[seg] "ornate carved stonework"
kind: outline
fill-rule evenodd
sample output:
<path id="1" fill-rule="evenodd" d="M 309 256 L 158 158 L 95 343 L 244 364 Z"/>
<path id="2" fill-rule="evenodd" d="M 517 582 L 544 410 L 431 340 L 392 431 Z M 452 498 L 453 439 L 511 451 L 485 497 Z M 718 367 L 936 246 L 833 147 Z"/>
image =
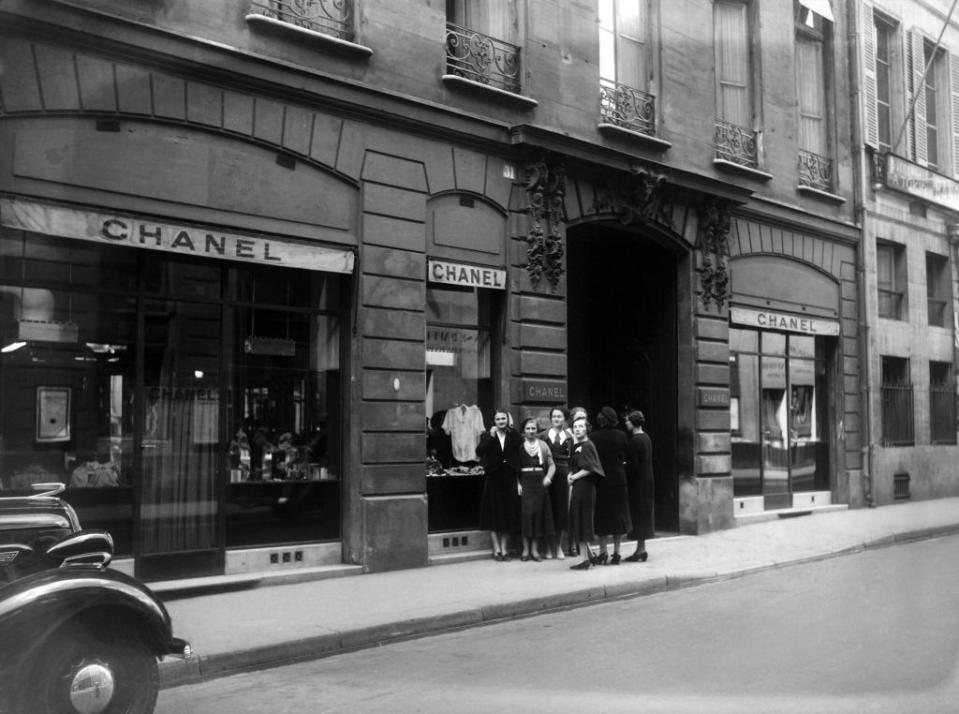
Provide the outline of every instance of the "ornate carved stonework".
<path id="1" fill-rule="evenodd" d="M 594 201 L 591 213 L 617 213 L 622 224 L 644 221 L 658 223 L 672 230 L 672 206 L 668 193 L 666 176 L 654 173 L 644 168 L 637 168 L 630 175 L 610 174 L 594 184 Z"/>
<path id="2" fill-rule="evenodd" d="M 563 272 L 562 260 L 564 253 L 561 225 L 564 217 L 564 207 L 566 180 L 565 168 L 561 162 L 551 161 L 547 156 L 526 165 L 526 187 L 529 205 L 530 229 L 527 239 L 527 262 L 525 266 L 529 274 L 532 285 L 535 289 L 544 276 L 554 291 Z"/>
<path id="3" fill-rule="evenodd" d="M 714 301 L 717 307 L 721 310 L 729 296 L 729 278 L 726 266 L 726 259 L 729 255 L 728 236 L 731 222 L 728 202 L 714 197 L 699 208 L 699 229 L 695 247 L 700 257 L 698 271 L 700 275 L 701 287 L 700 297 L 705 308 Z"/>

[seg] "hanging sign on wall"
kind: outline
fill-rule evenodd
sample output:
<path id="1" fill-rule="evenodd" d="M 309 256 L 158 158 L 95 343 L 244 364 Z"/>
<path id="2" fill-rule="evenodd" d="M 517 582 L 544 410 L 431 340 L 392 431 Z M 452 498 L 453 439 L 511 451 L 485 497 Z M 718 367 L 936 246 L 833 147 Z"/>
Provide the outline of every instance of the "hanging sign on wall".
<path id="1" fill-rule="evenodd" d="M 428 264 L 428 281 L 433 282 L 482 288 L 506 290 L 506 270 L 500 269 L 429 259 Z"/>
<path id="2" fill-rule="evenodd" d="M 759 310 L 734 307 L 730 307 L 730 320 L 733 324 L 742 325 L 768 330 L 774 330 L 806 334 L 817 336 L 838 336 L 840 332 L 840 325 L 838 321 L 766 310 Z"/>
<path id="3" fill-rule="evenodd" d="M 4 226 L 49 235 L 115 245 L 148 249 L 183 255 L 341 273 L 352 273 L 354 258 L 352 251 L 335 249 L 276 237 L 248 234 L 239 234 L 207 228 L 174 224 L 128 215 L 102 213 L 50 204 L 3 197 L 0 201 L 0 222 Z"/>

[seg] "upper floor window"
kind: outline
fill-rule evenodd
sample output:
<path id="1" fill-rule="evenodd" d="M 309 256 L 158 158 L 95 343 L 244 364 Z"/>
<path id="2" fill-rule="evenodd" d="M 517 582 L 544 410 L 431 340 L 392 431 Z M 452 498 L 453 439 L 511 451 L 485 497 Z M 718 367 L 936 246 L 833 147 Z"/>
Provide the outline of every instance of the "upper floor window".
<path id="1" fill-rule="evenodd" d="M 520 49 L 517 45 L 518 23 L 515 0 L 446 0 L 447 25 L 446 30 L 446 74 L 443 81 L 475 83 L 490 89 L 495 93 L 521 95 L 521 76 Z M 534 105 L 535 101 L 524 98 Z"/>
<path id="2" fill-rule="evenodd" d="M 945 119 L 948 115 L 948 106 L 943 103 L 947 98 L 947 93 L 941 89 L 945 84 L 945 68 L 944 53 L 930 42 L 923 41 L 923 69 L 925 76 L 922 85 L 925 110 L 925 132 L 926 164 L 928 168 L 938 171 L 946 169 L 947 150 L 944 145 L 947 136 Z M 917 127 L 917 132 L 921 131 L 921 127 Z M 917 123 L 921 118 L 917 115 Z"/>
<path id="3" fill-rule="evenodd" d="M 878 312 L 880 317 L 901 320 L 903 314 L 906 290 L 906 271 L 904 246 L 898 244 L 879 241 L 876 246 L 877 266 Z"/>
<path id="4" fill-rule="evenodd" d="M 875 56 L 874 62 L 875 82 L 875 107 L 874 124 L 879 151 L 887 152 L 891 150 L 893 141 L 892 112 L 893 81 L 894 75 L 891 67 L 895 66 L 896 27 L 878 14 L 874 14 L 873 21 Z"/>
<path id="5" fill-rule="evenodd" d="M 796 53 L 796 75 L 799 115 L 799 185 L 827 192 L 833 191 L 832 163 L 829 157 L 829 125 L 827 113 L 827 66 L 828 42 L 831 23 L 823 16 L 799 4 L 797 0 Z"/>
<path id="6" fill-rule="evenodd" d="M 655 133 L 654 99 L 649 91 L 648 0 L 599 0 L 600 93 L 602 122 L 650 135 Z"/>
<path id="7" fill-rule="evenodd" d="M 750 6 L 743 2 L 717 0 L 714 4 L 714 38 L 717 115 L 715 138 L 717 160 L 756 169 L 759 165 L 758 144 L 753 117 L 753 83 L 750 33 Z"/>
<path id="8" fill-rule="evenodd" d="M 748 6 L 744 3 L 720 1 L 714 4 L 714 16 L 717 88 L 717 117 L 725 122 L 749 129 L 752 123 L 751 72 L 751 55 L 749 41 Z"/>
<path id="9" fill-rule="evenodd" d="M 951 301 L 951 290 L 948 260 L 945 256 L 926 252 L 926 269 L 928 324 L 932 326 L 945 327 L 949 313 L 949 305 Z"/>

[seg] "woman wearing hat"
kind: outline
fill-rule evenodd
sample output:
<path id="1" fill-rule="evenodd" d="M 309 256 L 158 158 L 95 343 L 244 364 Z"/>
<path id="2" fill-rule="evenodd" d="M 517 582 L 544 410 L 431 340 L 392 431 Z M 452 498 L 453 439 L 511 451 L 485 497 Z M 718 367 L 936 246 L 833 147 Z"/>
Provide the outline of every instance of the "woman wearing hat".
<path id="1" fill-rule="evenodd" d="M 590 438 L 596 447 L 606 478 L 600 481 L 597 488 L 595 526 L 599 541 L 599 551 L 595 563 L 618 565 L 621 559 L 620 546 L 622 538 L 632 529 L 627 492 L 625 465 L 627 445 L 627 438 L 624 432 L 618 427 L 619 419 L 614 409 L 607 406 L 602 408 L 597 417 L 598 428 L 591 434 Z M 611 558 L 607 550 L 607 536 L 613 536 L 613 553 Z"/>
<path id="2" fill-rule="evenodd" d="M 633 524 L 633 534 L 637 541 L 635 552 L 624 560 L 631 562 L 645 562 L 648 557 L 645 547 L 646 539 L 654 536 L 654 478 L 652 466 L 652 447 L 649 435 L 644 431 L 645 417 L 641 411 L 636 410 L 629 413 L 627 423 L 630 433 L 627 451 L 627 485 L 631 519 Z"/>

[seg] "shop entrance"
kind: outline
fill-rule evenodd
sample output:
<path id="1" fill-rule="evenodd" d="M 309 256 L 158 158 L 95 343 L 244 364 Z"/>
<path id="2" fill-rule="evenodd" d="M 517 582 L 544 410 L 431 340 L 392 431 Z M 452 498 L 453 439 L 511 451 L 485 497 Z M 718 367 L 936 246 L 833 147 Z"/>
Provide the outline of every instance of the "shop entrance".
<path id="1" fill-rule="evenodd" d="M 656 485 L 655 519 L 657 532 L 678 532 L 677 429 L 677 254 L 645 236 L 598 224 L 573 227 L 568 230 L 568 361 L 570 406 L 585 406 L 592 420 L 602 406 L 611 406 L 621 413 L 626 407 L 643 411 L 653 446 L 653 462 Z"/>

